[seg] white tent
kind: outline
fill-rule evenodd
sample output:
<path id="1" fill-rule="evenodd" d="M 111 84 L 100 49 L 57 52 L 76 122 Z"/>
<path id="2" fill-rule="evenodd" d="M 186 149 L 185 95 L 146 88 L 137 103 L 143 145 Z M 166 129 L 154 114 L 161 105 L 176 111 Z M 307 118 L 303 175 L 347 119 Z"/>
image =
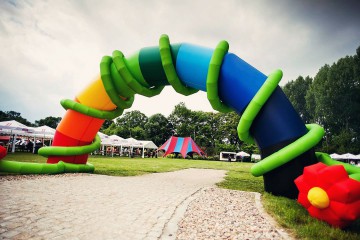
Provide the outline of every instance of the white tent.
<path id="1" fill-rule="evenodd" d="M 236 153 L 236 156 L 247 157 L 251 155 L 243 151 Z"/>
<path id="2" fill-rule="evenodd" d="M 106 146 L 111 147 L 112 150 L 111 155 L 113 156 L 114 152 L 113 151 L 113 147 L 120 147 L 120 151 L 118 152 L 122 153 L 123 146 L 124 147 L 130 148 L 130 152 L 132 152 L 133 148 L 142 148 L 142 157 L 144 157 L 144 152 L 145 148 L 150 149 L 155 149 L 159 148 L 151 141 L 143 140 L 137 140 L 133 138 L 129 138 L 125 139 L 115 135 L 108 136 L 102 133 L 98 132 L 99 135 L 101 139 L 102 150 L 104 155 L 105 150 L 104 147 Z"/>
<path id="3" fill-rule="evenodd" d="M 42 126 L 33 128 L 34 132 L 34 134 L 36 137 L 40 137 L 53 139 L 55 134 L 56 130 L 48 126 L 44 125 Z"/>
<path id="4" fill-rule="evenodd" d="M 28 127 L 25 125 L 14 120 L 10 120 L 12 121 L 6 121 L 0 122 L 0 133 L 13 135 L 11 134 L 13 134 L 25 136 L 30 136 L 34 133 L 34 129 L 32 127 Z"/>
<path id="5" fill-rule="evenodd" d="M 138 140 L 139 143 L 143 146 L 145 147 L 143 148 L 153 149 L 157 149 L 158 147 L 151 141 L 142 140 Z"/>
<path id="6" fill-rule="evenodd" d="M 348 153 L 340 155 L 339 159 L 346 159 L 350 160 L 359 159 L 356 157 L 357 156 L 350 153 Z"/>
<path id="7" fill-rule="evenodd" d="M 341 159 L 341 155 L 337 154 L 338 153 L 332 153 L 334 154 L 330 154 L 330 157 L 334 159 Z"/>
<path id="8" fill-rule="evenodd" d="M 13 138 L 11 149 L 11 152 L 15 152 L 15 149 L 16 139 L 18 135 L 23 136 L 33 136 L 35 131 L 34 130 L 32 127 L 28 127 L 25 125 L 14 120 L 9 120 L 11 121 L 6 121 L 0 122 L 0 133 L 11 135 L 14 135 Z"/>
<path id="9" fill-rule="evenodd" d="M 101 139 L 105 139 L 110 137 L 109 136 L 101 132 L 96 133 L 98 134 Z"/>

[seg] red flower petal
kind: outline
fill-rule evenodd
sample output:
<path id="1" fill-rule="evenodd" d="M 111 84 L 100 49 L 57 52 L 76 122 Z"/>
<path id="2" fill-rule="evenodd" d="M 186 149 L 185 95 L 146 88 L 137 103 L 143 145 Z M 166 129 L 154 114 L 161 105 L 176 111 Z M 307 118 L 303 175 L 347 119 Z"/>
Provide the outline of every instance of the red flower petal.
<path id="1" fill-rule="evenodd" d="M 299 177 L 294 180 L 296 181 L 294 181 L 296 185 L 299 190 L 299 192 L 303 192 L 302 191 L 307 193 L 307 192 L 313 187 L 311 183 L 306 182 L 304 179 L 304 175 L 303 175 L 299 176 Z"/>
<path id="2" fill-rule="evenodd" d="M 326 191 L 326 190 L 334 184 L 349 179 L 348 175 L 343 166 L 341 165 L 333 165 L 335 166 L 330 166 L 323 168 L 318 172 L 317 181 L 317 186 L 321 188 Z"/>
<path id="3" fill-rule="evenodd" d="M 319 209 L 313 206 L 312 206 L 308 208 L 308 211 L 311 216 L 320 220 L 326 221 L 328 223 L 333 226 L 338 227 L 342 227 L 346 225 L 347 223 L 340 219 L 329 207 L 324 209 Z"/>
<path id="4" fill-rule="evenodd" d="M 360 182 L 349 178 L 344 181 L 339 182 L 335 183 L 326 191 L 331 201 L 335 201 L 345 203 L 351 203 L 356 201 L 360 201 Z"/>
<path id="5" fill-rule="evenodd" d="M 356 213 L 357 211 L 354 207 L 356 206 L 351 206 L 354 204 L 346 204 L 337 202 L 333 201 L 335 202 L 331 202 L 329 207 L 332 209 L 332 210 L 340 219 L 349 221 L 353 221 L 357 219 Z"/>
<path id="6" fill-rule="evenodd" d="M 313 186 L 316 186 L 317 182 L 317 177 L 319 173 L 320 170 L 327 167 L 325 164 L 319 162 L 319 163 L 305 167 L 303 172 L 304 180 L 307 184 L 309 184 Z"/>
<path id="7" fill-rule="evenodd" d="M 312 206 L 310 202 L 307 197 L 307 192 L 300 192 L 298 196 L 298 201 L 303 207 L 307 209 L 311 206 Z"/>

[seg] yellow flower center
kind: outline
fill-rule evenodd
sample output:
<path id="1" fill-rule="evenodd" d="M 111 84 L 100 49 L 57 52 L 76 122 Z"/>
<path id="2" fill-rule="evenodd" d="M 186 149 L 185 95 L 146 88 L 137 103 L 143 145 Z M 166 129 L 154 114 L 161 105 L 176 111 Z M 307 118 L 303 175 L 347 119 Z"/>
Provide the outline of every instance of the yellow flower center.
<path id="1" fill-rule="evenodd" d="M 312 187 L 308 193 L 307 197 L 311 204 L 315 207 L 321 209 L 327 208 L 329 206 L 330 202 L 329 198 L 326 192 L 322 188 L 316 187 Z"/>

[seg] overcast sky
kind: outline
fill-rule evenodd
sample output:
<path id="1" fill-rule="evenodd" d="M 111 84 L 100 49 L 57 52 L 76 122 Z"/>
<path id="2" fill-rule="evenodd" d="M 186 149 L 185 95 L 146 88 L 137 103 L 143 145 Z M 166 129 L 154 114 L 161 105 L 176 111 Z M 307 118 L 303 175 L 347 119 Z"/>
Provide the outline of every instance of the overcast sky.
<path id="1" fill-rule="evenodd" d="M 191 0 L 172 1 L 158 0 L 86 0 L 31 1 L 1 0 L 0 5 L 0 44 L 1 48 L 0 61 L 0 110 L 4 111 L 15 110 L 31 122 L 50 116 L 61 117 L 66 112 L 60 105 L 59 101 L 64 98 L 73 99 L 75 95 L 86 87 L 99 73 L 99 63 L 103 55 L 111 55 L 113 50 L 119 49 L 127 56 L 145 46 L 157 46 L 160 35 L 164 33 L 168 34 L 172 43 L 186 42 L 213 48 L 223 39 L 228 40 L 231 51 L 267 75 L 277 68 L 283 69 L 284 75 L 281 85 L 301 75 L 314 77 L 318 70 L 325 64 L 330 64 L 347 55 L 355 55 L 356 49 L 360 44 L 360 1 L 332 0 L 271 1 L 261 0 L 252 1 L 238 0 L 205 0 L 201 1 Z M 139 110 L 149 116 L 156 113 L 161 113 L 168 117 L 176 104 L 182 101 L 192 110 L 212 111 L 204 92 L 187 97 L 178 94 L 169 86 L 158 97 L 148 98 L 137 95 L 133 107 L 129 110 Z"/>

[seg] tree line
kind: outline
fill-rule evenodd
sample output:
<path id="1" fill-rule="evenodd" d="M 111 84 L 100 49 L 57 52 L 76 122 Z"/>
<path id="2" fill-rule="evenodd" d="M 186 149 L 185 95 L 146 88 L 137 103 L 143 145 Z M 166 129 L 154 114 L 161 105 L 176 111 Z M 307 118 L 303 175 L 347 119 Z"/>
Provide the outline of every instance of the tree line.
<path id="1" fill-rule="evenodd" d="M 282 88 L 292 103 L 294 107 L 299 113 L 305 123 L 316 123 L 324 127 L 325 131 L 325 135 L 317 150 L 332 153 L 336 152 L 341 154 L 349 152 L 356 154 L 360 154 L 360 141 L 359 137 L 360 131 L 360 47 L 358 47 L 354 56 L 348 56 L 341 58 L 336 62 L 331 65 L 325 64 L 318 72 L 314 78 L 300 76 L 295 80 L 289 82 Z"/>
<path id="2" fill-rule="evenodd" d="M 351 152 L 359 155 L 360 149 L 359 135 L 360 128 L 360 46 L 354 56 L 347 56 L 330 65 L 326 64 L 320 69 L 314 78 L 300 76 L 295 80 L 290 81 L 282 88 L 285 93 L 305 123 L 317 123 L 324 127 L 326 133 L 317 150 L 331 153 L 335 152 L 340 153 Z M 130 137 L 141 140 L 151 140 L 160 147 L 170 136 L 191 136 L 197 144 L 201 146 L 208 156 L 214 155 L 222 151 L 244 151 L 255 154 L 258 150 L 255 145 L 245 143 L 239 140 L 236 128 L 240 118 L 235 112 L 227 113 L 222 113 L 195 111 L 188 109 L 182 102 L 175 106 L 171 114 L 167 117 L 160 113 L 148 117 L 140 111 L 129 111 L 112 121 L 106 120 L 101 129 L 103 133 L 110 135 L 114 134 L 126 138 Z M 20 113 L 12 111 L 4 112 L 0 110 L 0 121 L 11 120 L 16 120 L 28 126 L 37 126 L 46 125 L 55 128 L 62 118 L 49 117 L 38 120 L 33 124 L 22 118 Z"/>
<path id="3" fill-rule="evenodd" d="M 114 134 L 126 138 L 145 139 L 152 140 L 156 145 L 161 146 L 170 136 L 192 137 L 197 144 L 203 148 L 207 155 L 214 155 L 219 153 L 219 151 L 234 151 L 242 149 L 251 152 L 256 152 L 256 146 L 242 143 L 238 138 L 236 128 L 240 118 L 236 113 L 218 113 L 198 111 L 194 111 L 187 108 L 183 102 L 175 106 L 171 114 L 167 117 L 160 113 L 148 117 L 144 114 L 137 110 L 127 112 L 110 123 L 110 125 L 102 131 L 109 136 Z"/>

